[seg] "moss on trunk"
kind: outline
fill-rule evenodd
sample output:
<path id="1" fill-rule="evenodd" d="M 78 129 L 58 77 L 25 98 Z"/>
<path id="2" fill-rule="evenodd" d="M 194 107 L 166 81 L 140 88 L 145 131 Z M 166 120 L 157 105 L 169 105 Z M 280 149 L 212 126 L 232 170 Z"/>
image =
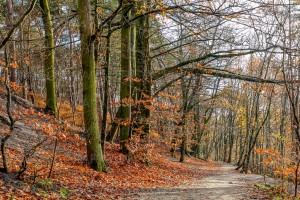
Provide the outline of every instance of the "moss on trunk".
<path id="1" fill-rule="evenodd" d="M 44 25 L 45 35 L 45 41 L 46 49 L 45 54 L 44 67 L 46 83 L 46 91 L 47 95 L 46 100 L 46 106 L 45 110 L 50 113 L 54 114 L 57 118 L 58 111 L 57 113 L 56 91 L 55 83 L 54 66 L 55 55 L 54 44 L 54 37 L 50 11 L 49 4 L 48 0 L 40 0 L 40 4 L 42 11 L 42 17 Z"/>
<path id="2" fill-rule="evenodd" d="M 90 0 L 78 0 L 78 10 L 80 30 L 81 40 L 81 54 L 82 58 L 83 78 L 83 99 L 85 131 L 87 135 L 86 137 L 87 149 L 87 155 L 90 166 L 94 169 L 98 171 L 105 171 L 105 164 L 102 151 L 101 149 L 100 138 L 98 123 L 97 105 L 96 98 L 96 85 L 95 68 L 94 45 L 94 41 L 92 37 L 92 25 L 90 4 L 91 4 Z"/>

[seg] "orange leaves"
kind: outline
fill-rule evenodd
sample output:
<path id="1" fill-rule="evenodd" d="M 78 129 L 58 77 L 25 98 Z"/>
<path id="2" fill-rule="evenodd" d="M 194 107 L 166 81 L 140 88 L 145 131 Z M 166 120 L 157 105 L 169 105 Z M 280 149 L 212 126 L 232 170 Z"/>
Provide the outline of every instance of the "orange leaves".
<path id="1" fill-rule="evenodd" d="M 14 69 L 17 68 L 18 68 L 18 66 L 17 62 L 11 62 L 9 65 L 10 67 Z"/>
<path id="2" fill-rule="evenodd" d="M 81 139 L 79 138 L 81 137 L 77 134 L 74 134 L 74 138 L 77 140 Z"/>
<path id="3" fill-rule="evenodd" d="M 38 178 L 37 183 L 46 180 L 45 177 L 49 172 L 49 162 L 53 154 L 53 147 L 54 139 L 59 138 L 57 157 L 54 168 L 53 176 L 51 180 L 54 186 L 59 189 L 64 188 L 68 191 L 68 199 L 85 199 L 89 196 L 92 199 L 105 199 L 126 198 L 126 194 L 130 192 L 135 192 L 141 188 L 170 187 L 178 184 L 185 180 L 200 176 L 202 172 L 192 165 L 184 164 L 180 164 L 176 162 L 172 162 L 166 157 L 161 156 L 158 152 L 166 151 L 167 147 L 155 147 L 150 144 L 140 144 L 140 137 L 133 137 L 129 144 L 133 154 L 134 160 L 129 164 L 126 163 L 127 157 L 119 152 L 119 145 L 106 143 L 106 160 L 109 164 L 108 173 L 100 173 L 90 169 L 85 161 L 86 153 L 85 139 L 80 137 L 80 133 L 70 134 L 69 129 L 73 128 L 66 122 L 62 124 L 51 116 L 44 114 L 33 109 L 20 108 L 20 114 L 24 120 L 20 122 L 26 124 L 26 127 L 32 130 L 36 135 L 35 130 L 40 134 L 49 138 L 46 145 L 39 148 L 38 155 L 32 160 L 28 160 L 28 165 L 29 169 L 25 176 L 24 184 L 30 184 L 34 170 L 38 170 Z M 32 191 L 29 185 L 26 190 L 23 190 L 23 194 L 15 193 L 16 198 L 23 198 L 28 193 L 33 198 L 44 195 L 45 191 L 39 190 Z M 22 152 L 13 150 L 9 150 L 10 159 L 20 160 Z M 49 189 L 47 198 L 60 199 L 59 193 L 54 192 Z M 195 159 L 187 158 L 189 163 L 197 163 L 202 162 Z M 139 161 L 145 162 L 149 160 L 153 165 L 147 166 Z M 19 170 L 20 163 L 13 163 L 16 165 L 15 170 Z M 152 133 L 153 137 L 159 136 L 158 133 Z M 0 188 L 0 196 L 1 190 L 10 191 L 6 188 Z M 152 103 L 151 99 L 144 102 Z M 39 159 L 44 161 L 35 161 Z M 13 191 L 17 191 L 15 187 Z M 28 132 L 23 133 L 28 135 Z"/>
<path id="4" fill-rule="evenodd" d="M 178 100 L 179 98 L 177 96 L 168 94 L 169 93 L 161 92 L 160 92 L 158 96 L 166 98 L 169 98 L 173 100 Z"/>
<path id="5" fill-rule="evenodd" d="M 130 97 L 126 98 L 123 98 L 121 101 L 121 105 L 127 107 L 125 106 L 130 106 L 134 104 L 134 99 Z"/>
<path id="6" fill-rule="evenodd" d="M 26 65 L 29 66 L 30 64 L 30 60 L 28 56 L 24 58 Z"/>
<path id="7" fill-rule="evenodd" d="M 32 108 L 25 110 L 25 113 L 23 113 L 27 116 L 32 116 L 36 113 L 35 112 L 33 108 Z"/>
<path id="8" fill-rule="evenodd" d="M 8 130 L 4 132 L 3 135 L 4 137 L 10 134 L 11 132 L 12 131 Z"/>
<path id="9" fill-rule="evenodd" d="M 127 77 L 122 80 L 129 82 L 130 81 L 134 83 L 138 83 L 142 81 L 138 78 L 131 77 Z"/>
<path id="10" fill-rule="evenodd" d="M 291 157 L 287 154 L 283 156 L 279 151 L 273 148 L 269 149 L 265 148 L 263 149 L 257 149 L 255 152 L 258 154 L 263 156 L 263 163 L 262 163 L 267 169 L 272 171 L 273 174 L 274 172 L 275 177 L 280 177 L 284 179 L 291 179 L 289 178 L 295 179 L 296 177 L 296 171 L 297 167 L 293 157 Z"/>
<path id="11" fill-rule="evenodd" d="M 260 149 L 256 149 L 256 153 L 261 154 L 275 155 L 275 149 L 273 148 L 269 149 L 264 148 Z M 278 153 L 277 151 L 276 153 Z"/>
<path id="12" fill-rule="evenodd" d="M 40 127 L 43 132 L 49 135 L 53 134 L 53 130 L 54 131 L 52 126 L 50 124 L 44 123 L 39 125 L 41 126 Z"/>
<path id="13" fill-rule="evenodd" d="M 0 66 L 4 67 L 6 64 L 4 59 L 0 60 Z"/>
<path id="14" fill-rule="evenodd" d="M 16 91 L 18 88 L 17 83 L 15 82 L 10 82 L 10 88 L 14 91 Z"/>
<path id="15" fill-rule="evenodd" d="M 116 123 L 119 125 L 123 126 L 127 126 L 131 124 L 131 122 L 130 118 L 128 118 L 124 119 L 120 120 L 122 119 L 116 119 Z"/>
<path id="16" fill-rule="evenodd" d="M 116 107 L 120 106 L 120 103 L 118 102 L 110 102 L 110 104 L 112 107 Z"/>

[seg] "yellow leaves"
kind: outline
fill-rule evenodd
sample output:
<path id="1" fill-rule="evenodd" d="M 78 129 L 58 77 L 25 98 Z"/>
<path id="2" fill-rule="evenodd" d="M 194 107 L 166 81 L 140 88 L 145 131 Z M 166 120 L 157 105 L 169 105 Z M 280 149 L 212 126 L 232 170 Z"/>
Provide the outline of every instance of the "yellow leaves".
<path id="1" fill-rule="evenodd" d="M 222 101 L 223 103 L 221 104 L 225 107 L 230 108 L 233 106 L 227 101 L 226 100 Z"/>
<path id="2" fill-rule="evenodd" d="M 274 137 L 281 140 L 282 141 L 284 141 L 286 139 L 283 135 L 282 137 L 280 133 L 276 133 L 278 134 L 274 134 L 273 137 Z"/>
<path id="3" fill-rule="evenodd" d="M 212 69 L 206 69 L 205 72 L 207 74 L 213 74 L 214 72 L 214 70 Z"/>
<path id="4" fill-rule="evenodd" d="M 146 13 L 147 9 L 147 6 L 145 2 L 143 2 L 143 4 L 138 8 L 140 9 L 137 9 L 135 14 L 137 15 L 141 15 L 145 13 Z"/>
<path id="5" fill-rule="evenodd" d="M 97 7 L 96 12 L 99 14 L 103 14 L 104 13 L 104 9 L 102 7 L 98 6 Z"/>

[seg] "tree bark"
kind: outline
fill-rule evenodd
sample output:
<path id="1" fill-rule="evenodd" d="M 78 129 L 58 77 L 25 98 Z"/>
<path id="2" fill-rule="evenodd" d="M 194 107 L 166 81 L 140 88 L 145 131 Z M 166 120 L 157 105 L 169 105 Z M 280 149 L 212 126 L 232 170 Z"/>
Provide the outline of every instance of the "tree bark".
<path id="1" fill-rule="evenodd" d="M 55 57 L 54 42 L 54 37 L 52 23 L 50 9 L 48 0 L 40 0 L 40 4 L 42 11 L 42 17 L 44 25 L 45 35 L 45 43 L 46 47 L 45 56 L 44 67 L 46 83 L 46 91 L 47 95 L 46 100 L 46 104 L 45 111 L 50 113 L 58 117 L 57 107 L 56 94 L 55 80 L 54 67 L 55 63 L 54 61 Z"/>
<path id="2" fill-rule="evenodd" d="M 90 167 L 98 171 L 105 171 L 105 164 L 101 148 L 99 131 L 98 120 L 96 93 L 95 67 L 94 48 L 94 41 L 92 29 L 91 10 L 91 0 L 78 0 L 78 11 L 80 32 L 81 42 L 81 54 L 83 74 L 83 97 L 84 119 L 86 136 L 87 150 L 87 156 Z"/>
<path id="3" fill-rule="evenodd" d="M 135 61 L 136 67 L 136 76 L 138 81 L 135 83 L 136 91 L 136 101 L 137 99 L 136 111 L 137 115 L 135 116 L 136 122 L 135 128 L 139 130 L 143 130 L 141 134 L 146 136 L 149 135 L 150 129 L 150 124 L 149 120 L 151 112 L 150 111 L 149 106 L 151 106 L 152 97 L 151 90 L 152 83 L 151 72 L 150 46 L 149 40 L 150 36 L 150 20 L 149 15 L 145 15 L 137 19 L 136 24 L 136 63 Z M 145 9 L 149 9 L 151 2 L 147 0 L 147 3 L 142 2 L 144 1 L 138 1 L 136 6 L 138 11 L 143 9 L 142 7 L 146 5 L 148 7 Z"/>
<path id="4" fill-rule="evenodd" d="M 111 63 L 110 55 L 111 53 L 111 32 L 109 31 L 107 36 L 106 51 L 106 62 L 104 70 L 104 93 L 103 109 L 102 125 L 101 130 L 101 143 L 103 155 L 105 155 L 105 143 L 106 139 L 107 121 L 108 114 L 109 100 L 110 93 L 109 88 L 109 70 Z"/>
<path id="5" fill-rule="evenodd" d="M 131 112 L 130 111 L 131 107 L 130 103 L 131 93 L 131 55 L 130 30 L 130 26 L 123 26 L 121 30 L 121 75 L 120 98 L 121 102 L 120 111 L 120 140 L 121 140 L 120 144 L 121 152 L 128 155 L 128 150 L 125 144 L 128 142 L 130 135 Z M 129 5 L 130 1 L 124 1 L 124 6 L 122 14 L 122 19 L 123 23 L 127 23 L 129 19 L 130 13 L 130 9 L 131 9 Z"/>
<path id="6" fill-rule="evenodd" d="M 7 26 L 9 30 L 13 28 L 14 24 L 14 22 L 13 15 L 14 17 L 13 1 L 11 0 L 6 0 L 7 8 Z M 15 55 L 15 43 L 14 41 L 10 41 L 9 47 L 9 51 L 10 57 L 11 59 L 15 60 L 14 53 Z M 10 70 L 10 81 L 12 82 L 16 82 L 17 80 L 16 73 L 16 69 L 15 67 L 11 67 Z"/>

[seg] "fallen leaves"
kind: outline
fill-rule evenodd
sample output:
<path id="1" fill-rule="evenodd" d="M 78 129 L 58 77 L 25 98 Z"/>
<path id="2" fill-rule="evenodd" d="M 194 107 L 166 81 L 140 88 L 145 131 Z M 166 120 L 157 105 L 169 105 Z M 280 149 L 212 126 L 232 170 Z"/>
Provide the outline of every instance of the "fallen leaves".
<path id="1" fill-rule="evenodd" d="M 22 199 L 39 198 L 60 199 L 63 195 L 70 199 L 117 199 L 129 197 L 141 190 L 164 187 L 165 188 L 170 188 L 180 184 L 187 180 L 201 177 L 204 172 L 198 170 L 199 165 L 205 165 L 208 163 L 195 159 L 187 158 L 187 163 L 183 164 L 178 162 L 171 161 L 168 150 L 168 146 L 156 144 L 151 153 L 151 165 L 148 166 L 140 162 L 134 161 L 129 164 L 127 162 L 127 157 L 119 152 L 119 144 L 114 144 L 106 143 L 106 160 L 108 164 L 108 173 L 97 172 L 89 168 L 86 159 L 86 150 L 85 139 L 79 127 L 71 126 L 66 122 L 63 124 L 51 116 L 44 114 L 33 109 L 20 108 L 18 112 L 21 118 L 18 124 L 20 128 L 7 146 L 9 167 L 11 170 L 9 182 L 0 172 L 0 195 L 7 199 L 11 198 Z M 45 135 L 50 139 L 37 150 L 36 154 L 28 159 L 28 169 L 24 174 L 23 181 L 15 180 L 14 176 L 21 164 L 23 154 L 23 150 L 19 143 L 28 145 L 32 143 L 35 137 L 40 137 Z M 53 144 L 55 139 L 59 139 L 54 169 L 51 180 L 46 179 L 49 172 L 49 164 L 53 154 Z M 41 187 L 39 186 L 42 184 L 51 184 Z"/>

